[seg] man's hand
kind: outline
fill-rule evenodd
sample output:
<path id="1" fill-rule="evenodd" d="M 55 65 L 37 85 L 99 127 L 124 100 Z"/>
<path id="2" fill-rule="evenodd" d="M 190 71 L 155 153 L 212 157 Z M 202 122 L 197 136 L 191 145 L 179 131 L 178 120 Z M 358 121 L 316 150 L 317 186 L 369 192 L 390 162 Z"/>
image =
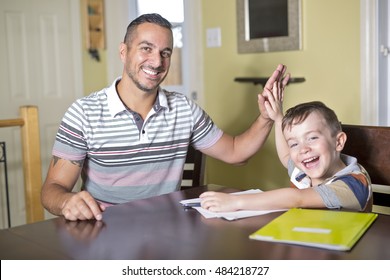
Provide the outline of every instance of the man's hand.
<path id="1" fill-rule="evenodd" d="M 65 201 L 62 208 L 62 215 L 68 220 L 74 221 L 79 220 L 89 220 L 93 219 L 100 220 L 102 219 L 102 213 L 105 209 L 104 205 L 99 205 L 93 197 L 86 191 L 82 191 L 77 193 L 71 193 L 70 198 Z"/>

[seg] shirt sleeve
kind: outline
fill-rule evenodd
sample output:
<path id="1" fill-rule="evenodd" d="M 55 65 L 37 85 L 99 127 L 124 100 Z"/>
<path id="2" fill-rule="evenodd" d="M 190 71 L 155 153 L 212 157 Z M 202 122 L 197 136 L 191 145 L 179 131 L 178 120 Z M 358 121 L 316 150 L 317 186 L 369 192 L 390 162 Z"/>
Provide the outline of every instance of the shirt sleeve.
<path id="1" fill-rule="evenodd" d="M 69 160 L 81 160 L 85 159 L 87 150 L 87 145 L 83 130 L 85 121 L 85 118 L 83 114 L 82 106 L 77 101 L 69 107 L 62 120 L 59 127 L 55 140 L 52 152 L 53 155 Z"/>
<path id="2" fill-rule="evenodd" d="M 331 209 L 338 208 L 343 208 L 353 210 L 361 211 L 365 208 L 367 203 L 369 199 L 370 193 L 367 178 L 361 173 L 352 173 L 350 174 L 344 175 L 334 179 L 331 183 L 319 185 L 314 187 L 314 190 L 317 191 L 323 200 L 326 207 Z"/>
<path id="3" fill-rule="evenodd" d="M 212 146 L 222 137 L 223 131 L 217 127 L 217 126 L 212 120 L 208 114 L 199 106 L 194 102 L 192 100 L 188 99 L 192 112 L 193 119 L 194 125 L 192 134 L 190 142 L 193 144 L 196 149 L 204 149 L 208 148 Z"/>

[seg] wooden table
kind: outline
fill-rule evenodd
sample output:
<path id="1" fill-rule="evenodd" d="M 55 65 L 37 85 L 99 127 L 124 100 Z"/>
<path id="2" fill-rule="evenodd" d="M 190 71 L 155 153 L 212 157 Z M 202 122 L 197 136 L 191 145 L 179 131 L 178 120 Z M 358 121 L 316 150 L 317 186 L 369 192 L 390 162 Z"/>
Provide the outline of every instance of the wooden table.
<path id="1" fill-rule="evenodd" d="M 102 222 L 90 221 L 70 222 L 65 220 L 61 217 L 7 229 L 0 231 L 0 256 L 1 260 L 14 259 L 89 259 L 93 260 L 102 259 L 112 259 L 205 260 L 239 260 L 262 259 L 272 260 L 295 259 L 301 260 L 324 259 L 344 259 L 357 260 L 390 259 L 390 216 L 380 215 L 370 228 L 350 252 L 341 252 L 300 246 L 250 240 L 248 236 L 282 213 L 280 212 L 233 221 L 228 221 L 216 218 L 206 219 L 193 209 L 185 209 L 179 204 L 179 200 L 196 197 L 207 189 L 216 189 L 211 185 L 132 202 L 108 208 L 104 213 Z M 223 191 L 235 191 L 230 188 Z"/>

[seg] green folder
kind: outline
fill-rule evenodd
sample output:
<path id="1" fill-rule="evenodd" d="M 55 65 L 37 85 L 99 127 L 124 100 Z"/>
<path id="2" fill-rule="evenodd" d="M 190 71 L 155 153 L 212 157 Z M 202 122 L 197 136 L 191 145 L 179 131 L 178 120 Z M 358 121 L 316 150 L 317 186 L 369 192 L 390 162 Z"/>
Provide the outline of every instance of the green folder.
<path id="1" fill-rule="evenodd" d="M 285 243 L 303 245 L 342 251 L 347 251 L 351 249 L 379 215 L 374 213 L 350 212 L 331 210 L 321 210 L 293 208 L 282 214 L 260 229 L 249 236 L 252 239 L 265 241 Z"/>

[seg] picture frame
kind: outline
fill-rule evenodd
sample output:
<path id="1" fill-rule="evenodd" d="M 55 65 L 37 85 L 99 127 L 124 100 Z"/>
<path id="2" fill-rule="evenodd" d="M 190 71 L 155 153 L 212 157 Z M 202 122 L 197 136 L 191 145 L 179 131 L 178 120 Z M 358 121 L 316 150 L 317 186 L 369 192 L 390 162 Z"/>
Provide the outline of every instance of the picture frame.
<path id="1" fill-rule="evenodd" d="M 281 51 L 286 51 L 299 50 L 302 48 L 301 37 L 301 0 L 236 0 L 237 10 L 237 47 L 238 53 L 276 52 Z"/>

